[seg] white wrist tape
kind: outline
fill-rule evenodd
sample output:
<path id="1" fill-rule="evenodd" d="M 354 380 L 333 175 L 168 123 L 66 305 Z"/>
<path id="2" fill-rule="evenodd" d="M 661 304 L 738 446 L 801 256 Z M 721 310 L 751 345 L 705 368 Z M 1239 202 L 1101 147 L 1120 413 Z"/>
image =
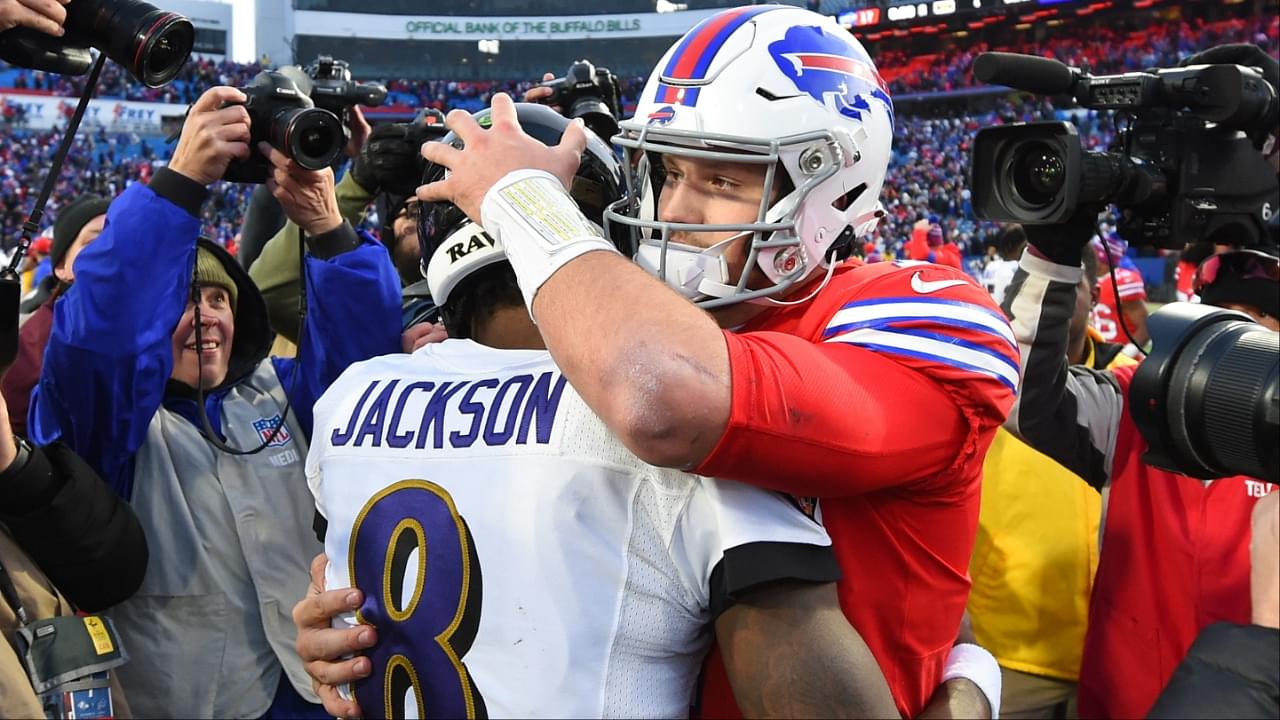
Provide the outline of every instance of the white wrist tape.
<path id="1" fill-rule="evenodd" d="M 482 226 L 506 252 L 531 315 L 534 297 L 543 284 L 564 265 L 585 253 L 600 250 L 618 252 L 614 245 L 603 237 L 600 230 L 585 217 L 557 179 L 546 171 L 525 169 L 512 172 L 505 176 L 486 193 L 481 206 Z"/>
<path id="2" fill-rule="evenodd" d="M 983 692 L 990 706 L 993 720 L 998 720 L 1002 686 L 1002 677 L 998 663 L 988 651 L 978 645 L 966 643 L 953 646 L 944 665 L 943 682 L 953 679 L 962 678 L 970 680 Z"/>

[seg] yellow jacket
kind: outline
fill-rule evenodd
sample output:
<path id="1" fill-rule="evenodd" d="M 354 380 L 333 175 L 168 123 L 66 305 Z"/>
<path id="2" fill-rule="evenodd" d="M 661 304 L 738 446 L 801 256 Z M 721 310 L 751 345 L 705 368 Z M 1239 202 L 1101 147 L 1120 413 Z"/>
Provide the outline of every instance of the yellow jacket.
<path id="1" fill-rule="evenodd" d="M 976 638 L 1005 668 L 1070 681 L 1078 680 L 1092 581 L 1097 568 L 1101 498 L 1099 493 L 1069 471 L 1000 428 L 985 460 L 978 534 L 970 568 L 973 584 L 967 604 Z M 1085 364 L 1094 365 L 1094 344 L 1089 342 Z M 1135 362 L 1120 353 L 1109 366 Z"/>

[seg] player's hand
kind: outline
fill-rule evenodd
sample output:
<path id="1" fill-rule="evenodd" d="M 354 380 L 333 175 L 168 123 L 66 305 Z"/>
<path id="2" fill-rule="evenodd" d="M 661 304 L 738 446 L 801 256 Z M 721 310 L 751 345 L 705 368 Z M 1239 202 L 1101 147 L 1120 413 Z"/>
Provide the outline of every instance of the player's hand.
<path id="1" fill-rule="evenodd" d="M 433 343 L 441 342 L 449 337 L 443 323 L 427 323 L 423 322 L 412 326 L 402 333 L 402 348 L 405 353 L 412 353 L 424 346 Z"/>
<path id="2" fill-rule="evenodd" d="M 66 33 L 63 27 L 66 17 L 65 7 L 71 0 L 0 0 L 0 31 L 5 31 L 18 26 L 26 27 L 51 36 L 60 37 Z"/>
<path id="3" fill-rule="evenodd" d="M 526 134 L 519 126 L 514 101 L 503 92 L 493 96 L 491 107 L 492 128 L 485 130 L 466 111 L 452 110 L 447 117 L 447 125 L 464 143 L 462 150 L 440 142 L 427 143 L 422 149 L 423 156 L 430 161 L 446 167 L 451 171 L 446 179 L 418 187 L 417 198 L 429 202 L 450 201 L 477 223 L 481 223 L 480 206 L 488 190 L 509 173 L 521 169 L 539 169 L 552 173 L 567 190 L 579 165 L 587 139 L 585 126 L 580 120 L 571 122 L 557 146 L 549 147 Z"/>
<path id="4" fill-rule="evenodd" d="M 332 628 L 332 620 L 342 614 L 358 610 L 363 600 L 362 592 L 354 588 L 324 591 L 324 574 L 327 563 L 326 555 L 321 554 L 314 559 L 311 566 L 311 583 L 304 598 L 293 608 L 293 619 L 298 629 L 296 648 L 327 713 L 339 718 L 363 716 L 359 706 L 354 700 L 344 700 L 337 690 L 337 686 L 367 677 L 372 669 L 370 660 L 362 655 L 343 660 L 344 656 L 358 653 L 376 644 L 376 633 L 371 626 L 363 625 L 350 628 Z"/>
<path id="5" fill-rule="evenodd" d="M 260 142 L 259 149 L 272 165 L 272 171 L 266 182 L 266 187 L 282 206 L 287 217 L 308 234 L 314 236 L 333 230 L 343 223 L 336 197 L 333 170 L 327 167 L 317 171 L 307 170 L 267 143 Z"/>
<path id="6" fill-rule="evenodd" d="M 1251 574 L 1252 619 L 1253 624 L 1280 630 L 1280 491 L 1273 491 L 1256 503 L 1252 515 L 1252 535 L 1250 544 Z"/>
<path id="7" fill-rule="evenodd" d="M 242 104 L 247 98 L 239 89 L 220 85 L 209 89 L 193 104 L 183 126 L 178 144 L 168 167 L 198 183 L 206 186 L 222 178 L 231 159 L 248 159 L 250 152 L 250 116 Z"/>

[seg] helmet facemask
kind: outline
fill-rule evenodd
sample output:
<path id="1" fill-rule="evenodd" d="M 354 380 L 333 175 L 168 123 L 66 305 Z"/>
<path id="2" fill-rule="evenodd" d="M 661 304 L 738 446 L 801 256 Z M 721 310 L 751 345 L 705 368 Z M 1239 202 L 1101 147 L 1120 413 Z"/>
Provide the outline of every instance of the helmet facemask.
<path id="1" fill-rule="evenodd" d="M 808 202 L 821 202 L 814 193 L 846 164 L 850 147 L 833 131 L 818 131 L 785 138 L 763 139 L 705 133 L 624 123 L 623 132 L 614 141 L 623 148 L 628 184 L 627 199 L 613 205 L 605 214 L 606 229 L 620 224 L 630 232 L 637 263 L 699 306 L 713 308 L 745 301 L 762 301 L 782 295 L 831 262 L 829 249 L 838 240 L 852 237 L 843 217 L 835 217 L 844 211 L 832 204 L 830 222 L 811 231 L 825 236 L 817 247 L 801 240 L 806 229 L 799 211 Z M 657 218 L 664 173 L 660 165 L 662 154 L 689 159 L 766 166 L 762 195 L 753 221 L 729 224 L 664 222 Z M 672 241 L 676 232 L 734 233 L 709 248 Z M 726 250 L 746 236 L 748 244 L 746 263 L 735 279 L 723 257 Z M 768 281 L 762 288 L 748 285 L 758 268 Z M 874 226 L 879 216 L 861 219 L 860 225 Z M 840 225 L 833 233 L 825 227 Z"/>

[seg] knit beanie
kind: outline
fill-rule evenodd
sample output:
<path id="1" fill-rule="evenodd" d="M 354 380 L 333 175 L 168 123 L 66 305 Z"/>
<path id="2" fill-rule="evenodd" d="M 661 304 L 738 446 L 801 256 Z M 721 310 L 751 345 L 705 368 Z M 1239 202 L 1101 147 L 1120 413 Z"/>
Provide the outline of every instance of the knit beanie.
<path id="1" fill-rule="evenodd" d="M 82 195 L 59 212 L 54 225 L 51 253 L 51 260 L 54 266 L 61 262 L 84 226 L 97 216 L 106 214 L 111 201 L 98 195 Z"/>
<path id="2" fill-rule="evenodd" d="M 238 286 L 218 257 L 208 250 L 203 248 L 198 248 L 195 269 L 196 285 L 214 285 L 221 286 L 228 292 L 233 312 L 234 313 L 237 303 L 238 295 Z"/>

